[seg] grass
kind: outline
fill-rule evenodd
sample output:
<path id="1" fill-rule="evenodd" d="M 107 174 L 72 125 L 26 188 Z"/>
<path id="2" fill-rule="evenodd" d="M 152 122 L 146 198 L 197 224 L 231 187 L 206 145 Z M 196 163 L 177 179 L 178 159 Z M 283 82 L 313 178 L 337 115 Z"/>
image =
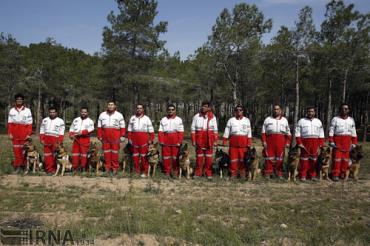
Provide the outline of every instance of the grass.
<path id="1" fill-rule="evenodd" d="M 360 181 L 356 182 L 338 183 L 325 182 L 317 183 L 289 183 L 272 180 L 268 182 L 261 179 L 254 182 L 227 181 L 216 178 L 211 182 L 204 180 L 165 180 L 161 178 L 146 180 L 123 178 L 118 179 L 67 177 L 63 178 L 43 177 L 27 177 L 8 175 L 5 161 L 12 157 L 10 153 L 10 157 L 1 155 L 0 206 L 0 226 L 2 221 L 23 217 L 35 217 L 41 219 L 45 228 L 70 229 L 77 233 L 82 231 L 91 237 L 107 240 L 126 234 L 130 236 L 139 234 L 154 235 L 160 244 L 166 244 L 166 237 L 173 237 L 178 246 L 183 242 L 206 245 L 294 245 L 298 244 L 315 245 L 370 245 L 370 239 L 370 175 L 370 157 L 366 154 L 362 163 Z M 365 145 L 365 153 L 369 153 L 370 145 Z"/>

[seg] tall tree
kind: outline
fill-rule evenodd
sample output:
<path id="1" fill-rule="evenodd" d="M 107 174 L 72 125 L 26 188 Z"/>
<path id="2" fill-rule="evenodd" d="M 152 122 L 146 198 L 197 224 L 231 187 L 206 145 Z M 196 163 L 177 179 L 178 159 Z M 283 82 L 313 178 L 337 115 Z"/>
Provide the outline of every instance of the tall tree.
<path id="1" fill-rule="evenodd" d="M 107 93 L 116 100 L 118 89 L 125 85 L 131 85 L 131 89 L 135 97 L 135 102 L 139 101 L 140 80 L 140 76 L 147 72 L 152 63 L 155 56 L 163 47 L 165 42 L 160 40 L 159 35 L 167 31 L 167 22 L 160 21 L 157 25 L 154 24 L 155 17 L 157 16 L 157 1 L 153 0 L 116 0 L 119 12 L 116 16 L 113 11 L 108 16 L 109 26 L 104 27 L 103 32 L 103 44 L 104 70 L 104 77 L 111 86 L 111 90 Z"/>

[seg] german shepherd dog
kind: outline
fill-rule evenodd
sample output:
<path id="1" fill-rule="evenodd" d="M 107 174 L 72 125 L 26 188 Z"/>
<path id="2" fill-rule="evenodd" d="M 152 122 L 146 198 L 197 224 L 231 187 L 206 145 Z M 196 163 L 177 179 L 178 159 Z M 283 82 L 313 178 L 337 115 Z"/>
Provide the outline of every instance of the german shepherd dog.
<path id="1" fill-rule="evenodd" d="M 346 172 L 344 181 L 347 181 L 350 174 L 352 175 L 354 180 L 357 181 L 360 167 L 360 161 L 363 157 L 364 156 L 362 146 L 360 145 L 355 146 L 350 152 L 350 158 L 351 164 Z"/>
<path id="2" fill-rule="evenodd" d="M 40 170 L 42 167 L 41 157 L 39 153 L 36 149 L 36 147 L 32 144 L 32 140 L 30 138 L 23 146 L 23 148 L 25 152 L 26 163 L 26 167 L 25 174 L 28 174 L 29 171 L 31 166 L 32 166 L 32 173 L 36 173 L 36 171 Z"/>
<path id="3" fill-rule="evenodd" d="M 230 164 L 230 158 L 228 154 L 226 153 L 221 149 L 217 148 L 216 151 L 215 156 L 218 167 L 219 168 L 220 178 L 223 178 L 224 172 L 228 172 Z"/>
<path id="4" fill-rule="evenodd" d="M 72 170 L 72 164 L 71 164 L 69 156 L 64 146 L 63 147 L 63 143 L 58 143 L 56 146 L 56 155 L 57 169 L 54 175 L 56 177 L 60 170 L 60 168 L 62 168 L 61 172 L 61 176 L 64 176 L 65 170 Z"/>
<path id="5" fill-rule="evenodd" d="M 260 160 L 257 154 L 257 152 L 255 148 L 253 146 L 247 153 L 245 156 L 244 162 L 248 171 L 248 180 L 255 180 L 257 176 L 261 171 L 259 167 L 259 162 Z"/>
<path id="6" fill-rule="evenodd" d="M 146 155 L 149 165 L 147 177 L 151 177 L 150 176 L 151 169 L 153 169 L 152 173 L 152 177 L 154 177 L 157 166 L 159 162 L 159 158 L 158 141 L 157 143 L 149 145 L 149 148 L 147 156 Z"/>
<path id="7" fill-rule="evenodd" d="M 320 153 L 318 157 L 317 162 L 316 171 L 319 176 L 320 181 L 321 180 L 324 178 L 327 180 L 330 180 L 329 175 L 329 170 L 331 162 L 332 156 L 330 147 L 321 147 L 320 149 Z"/>
<path id="8" fill-rule="evenodd" d="M 186 172 L 186 178 L 189 179 L 191 174 L 193 173 L 193 170 L 190 165 L 190 161 L 189 154 L 188 145 L 186 142 L 185 145 L 182 145 L 179 152 L 179 178 L 181 178 L 183 170 L 184 171 Z"/>
<path id="9" fill-rule="evenodd" d="M 123 153 L 122 170 L 122 176 L 124 176 L 126 175 L 125 170 L 126 172 L 126 166 L 129 165 L 130 172 L 131 174 L 132 158 L 133 155 L 132 150 L 132 145 L 129 141 L 123 149 Z"/>
<path id="10" fill-rule="evenodd" d="M 288 155 L 288 167 L 287 165 L 288 171 L 288 179 L 286 180 L 290 181 L 292 178 L 294 182 L 295 181 L 298 174 L 298 170 L 300 159 L 300 149 L 297 144 L 289 150 Z"/>
<path id="11" fill-rule="evenodd" d="M 87 158 L 89 169 L 90 173 L 92 173 L 92 170 L 95 170 L 96 176 L 98 176 L 100 175 L 99 170 L 101 170 L 103 168 L 103 164 L 101 160 L 101 155 L 99 151 L 99 148 L 96 142 L 93 142 L 91 146 L 90 147 Z"/>

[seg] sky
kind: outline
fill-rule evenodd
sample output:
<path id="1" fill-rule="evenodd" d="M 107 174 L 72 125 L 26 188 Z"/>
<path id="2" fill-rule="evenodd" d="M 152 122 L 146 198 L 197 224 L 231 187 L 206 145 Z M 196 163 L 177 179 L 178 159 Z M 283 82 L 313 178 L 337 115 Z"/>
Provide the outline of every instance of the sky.
<path id="1" fill-rule="evenodd" d="M 0 32 L 11 35 L 23 45 L 45 41 L 47 37 L 52 37 L 59 43 L 66 47 L 80 49 L 87 53 L 92 54 L 101 50 L 102 38 L 102 29 L 109 24 L 106 18 L 110 11 L 117 11 L 117 3 L 113 0 L 0 0 Z M 161 35 L 161 39 L 166 41 L 166 47 L 171 54 L 179 50 L 181 57 L 185 59 L 206 42 L 218 16 L 224 8 L 232 9 L 237 4 L 243 2 L 256 5 L 264 14 L 265 18 L 271 18 L 273 22 L 273 28 L 271 32 L 263 36 L 263 42 L 268 43 L 282 25 L 292 27 L 297 19 L 299 10 L 306 5 L 312 6 L 315 24 L 319 27 L 324 18 L 326 1 L 322 0 L 252 0 L 246 1 L 238 0 L 158 0 L 158 14 L 155 21 L 168 21 L 168 32 Z M 362 13 L 370 12 L 370 0 L 346 0 L 345 3 L 354 3 L 356 9 Z"/>

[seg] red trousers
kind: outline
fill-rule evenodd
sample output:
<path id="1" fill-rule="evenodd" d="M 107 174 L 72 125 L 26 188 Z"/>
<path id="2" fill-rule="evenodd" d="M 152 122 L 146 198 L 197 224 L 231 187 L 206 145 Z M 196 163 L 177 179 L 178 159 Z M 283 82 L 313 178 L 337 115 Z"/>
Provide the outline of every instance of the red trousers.
<path id="1" fill-rule="evenodd" d="M 56 170 L 56 165 L 55 152 L 56 148 L 55 144 L 45 144 L 44 147 L 44 159 L 45 169 L 46 173 L 54 173 Z"/>
<path id="2" fill-rule="evenodd" d="M 25 153 L 23 147 L 26 141 L 27 140 L 16 140 L 14 139 L 12 140 L 13 146 L 14 159 L 13 166 L 14 168 L 23 167 L 25 166 Z"/>
<path id="3" fill-rule="evenodd" d="M 117 171 L 119 168 L 119 156 L 118 151 L 119 153 L 120 144 L 118 143 L 103 142 L 102 147 L 104 153 L 105 167 L 106 172 L 109 172 L 110 170 Z"/>
<path id="4" fill-rule="evenodd" d="M 197 147 L 196 150 L 196 161 L 195 176 L 202 176 L 203 172 L 203 168 L 204 170 L 204 172 L 207 177 L 211 177 L 212 175 L 212 164 L 213 148 L 205 149 L 204 149 Z M 204 160 L 205 157 L 205 162 Z"/>
<path id="5" fill-rule="evenodd" d="M 267 137 L 267 148 L 264 152 L 265 157 L 265 161 L 264 174 L 266 175 L 270 175 L 275 171 L 278 177 L 279 176 L 283 176 L 283 164 L 285 145 L 286 140 L 284 135 L 275 134 L 277 135 L 271 135 Z"/>
<path id="6" fill-rule="evenodd" d="M 335 177 L 344 176 L 349 167 L 349 164 L 350 152 L 346 151 L 342 151 L 337 149 L 334 149 L 333 152 L 333 159 L 332 172 L 332 176 Z"/>
<path id="7" fill-rule="evenodd" d="M 74 141 L 73 143 L 72 150 L 72 165 L 74 170 L 75 170 L 79 168 L 80 165 L 82 167 L 80 168 L 86 169 L 87 167 L 87 154 L 89 150 L 89 143 L 79 143 L 78 141 Z"/>
<path id="8" fill-rule="evenodd" d="M 146 145 L 144 146 L 133 146 L 132 150 L 133 156 L 134 169 L 137 174 L 143 173 L 143 174 L 147 175 L 148 170 L 149 166 L 147 158 L 148 150 L 148 146 Z M 141 164 L 140 162 L 141 159 Z"/>
<path id="9" fill-rule="evenodd" d="M 316 169 L 318 153 L 320 145 L 320 139 L 318 138 L 302 138 L 302 143 L 305 148 L 306 149 L 301 149 L 300 162 L 300 166 L 299 175 L 301 178 L 305 178 L 308 176 L 312 178 L 316 177 Z"/>
<path id="10" fill-rule="evenodd" d="M 229 169 L 231 177 L 237 177 L 239 170 L 240 176 L 241 177 L 246 177 L 246 170 L 247 172 L 246 166 L 244 160 L 245 156 L 247 152 L 248 148 L 236 147 L 229 147 L 230 164 Z"/>
<path id="11" fill-rule="evenodd" d="M 162 146 L 163 167 L 163 171 L 166 175 L 170 175 L 171 171 L 171 168 L 177 175 L 179 171 L 179 162 L 178 158 L 179 148 L 181 147 L 173 146 L 164 146 L 166 145 Z M 172 165 L 172 169 L 171 167 Z"/>

